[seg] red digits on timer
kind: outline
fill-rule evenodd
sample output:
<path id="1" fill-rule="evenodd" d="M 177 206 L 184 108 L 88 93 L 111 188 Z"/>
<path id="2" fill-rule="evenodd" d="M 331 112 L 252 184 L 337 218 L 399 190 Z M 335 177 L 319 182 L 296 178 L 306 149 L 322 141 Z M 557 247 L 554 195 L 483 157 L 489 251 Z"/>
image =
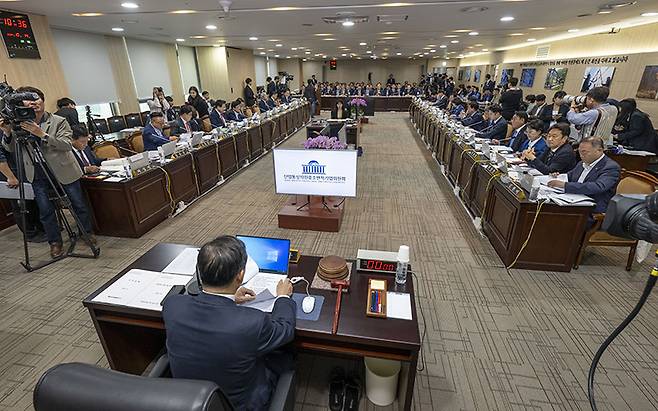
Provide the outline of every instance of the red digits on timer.
<path id="1" fill-rule="evenodd" d="M 391 264 L 385 264 L 381 261 L 369 260 L 367 262 L 367 269 L 381 270 L 384 271 L 393 271 L 395 265 Z"/>

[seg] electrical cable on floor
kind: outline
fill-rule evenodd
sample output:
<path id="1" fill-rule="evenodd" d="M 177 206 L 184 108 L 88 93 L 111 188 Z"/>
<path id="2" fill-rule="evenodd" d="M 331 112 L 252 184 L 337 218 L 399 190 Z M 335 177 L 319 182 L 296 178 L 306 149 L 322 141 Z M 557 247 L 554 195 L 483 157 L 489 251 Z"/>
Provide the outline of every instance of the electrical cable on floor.
<path id="1" fill-rule="evenodd" d="M 588 397 L 592 411 L 597 411 L 597 408 L 594 396 L 594 378 L 597 366 L 603 354 L 608 347 L 623 330 L 630 324 L 640 311 L 647 300 L 658 278 L 658 250 L 656 253 L 657 260 L 646 283 L 645 287 L 639 301 L 634 308 L 622 322 L 606 339 L 601 345 L 597 351 L 592 361 L 588 375 Z"/>
<path id="2" fill-rule="evenodd" d="M 423 331 L 421 335 L 421 348 L 419 353 L 421 365 L 419 369 L 417 365 L 417 371 L 424 371 L 426 368 L 426 363 L 425 356 L 423 352 L 423 346 L 426 335 L 427 325 L 422 306 L 419 301 L 418 306 L 420 311 L 423 324 Z M 417 285 L 421 285 L 420 284 L 418 277 L 414 271 L 410 271 Z"/>

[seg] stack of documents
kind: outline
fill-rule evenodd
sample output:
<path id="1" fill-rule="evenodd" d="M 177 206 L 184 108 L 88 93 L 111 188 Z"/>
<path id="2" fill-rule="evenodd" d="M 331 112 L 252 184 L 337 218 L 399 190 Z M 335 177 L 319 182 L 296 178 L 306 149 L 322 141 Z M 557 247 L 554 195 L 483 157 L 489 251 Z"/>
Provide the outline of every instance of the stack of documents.
<path id="1" fill-rule="evenodd" d="M 566 206 L 591 206 L 596 204 L 593 199 L 587 196 L 578 194 L 572 194 L 563 193 L 559 194 L 553 194 L 549 196 L 552 201 L 559 205 Z"/>

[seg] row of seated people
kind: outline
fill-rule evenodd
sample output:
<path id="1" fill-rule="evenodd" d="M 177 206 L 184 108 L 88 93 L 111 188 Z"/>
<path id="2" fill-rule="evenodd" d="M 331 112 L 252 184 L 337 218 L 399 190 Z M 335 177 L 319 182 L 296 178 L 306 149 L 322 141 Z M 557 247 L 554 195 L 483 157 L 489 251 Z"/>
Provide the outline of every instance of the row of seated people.
<path id="1" fill-rule="evenodd" d="M 318 86 L 322 95 L 329 96 L 413 96 L 422 95 L 423 91 L 416 83 L 405 82 L 404 84 L 397 83 L 391 84 L 390 83 L 383 86 L 381 82 L 374 84 L 361 82 L 339 83 L 334 83 L 324 82 Z"/>

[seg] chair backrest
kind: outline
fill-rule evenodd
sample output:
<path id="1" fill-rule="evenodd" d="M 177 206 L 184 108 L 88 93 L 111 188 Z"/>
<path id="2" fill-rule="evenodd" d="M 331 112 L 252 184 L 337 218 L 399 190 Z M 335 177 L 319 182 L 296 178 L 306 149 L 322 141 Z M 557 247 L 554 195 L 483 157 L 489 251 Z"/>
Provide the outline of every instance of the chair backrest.
<path id="1" fill-rule="evenodd" d="M 94 119 L 93 121 L 96 127 L 101 133 L 105 134 L 109 134 L 110 132 L 106 119 Z"/>
<path id="2" fill-rule="evenodd" d="M 141 114 L 139 113 L 131 113 L 126 115 L 125 116 L 126 124 L 127 128 L 141 127 L 145 124 L 142 121 Z"/>
<path id="3" fill-rule="evenodd" d="M 133 135 L 126 138 L 126 141 L 130 150 L 134 151 L 135 152 L 140 153 L 144 152 L 144 147 L 143 138 L 141 133 L 137 133 Z"/>
<path id="4" fill-rule="evenodd" d="M 646 172 L 633 170 L 624 170 L 616 191 L 617 194 L 651 194 L 658 189 L 658 179 L 652 175 Z"/>
<path id="5" fill-rule="evenodd" d="M 121 158 L 120 152 L 114 144 L 113 142 L 109 141 L 102 142 L 96 143 L 93 147 L 94 152 L 97 157 L 103 159 L 114 159 Z"/>
<path id="6" fill-rule="evenodd" d="M 212 125 L 210 119 L 208 115 L 201 117 L 201 127 L 204 132 L 211 132 L 212 130 Z"/>
<path id="7" fill-rule="evenodd" d="M 80 411 L 84 410 L 107 411 L 216 411 L 232 410 L 231 405 L 216 384 L 209 381 L 143 377 L 101 368 L 92 365 L 79 363 L 69 363 L 55 366 L 45 372 L 38 381 L 33 394 L 33 404 L 36 411 Z"/>
<path id="8" fill-rule="evenodd" d="M 108 125 L 111 133 L 112 132 L 117 132 L 126 128 L 127 128 L 126 121 L 124 117 L 122 116 L 114 116 L 107 119 Z"/>
<path id="9" fill-rule="evenodd" d="M 148 124 L 149 120 L 149 116 L 150 112 L 149 111 L 145 111 L 140 113 L 141 121 L 142 119 L 142 123 L 145 127 Z"/>

